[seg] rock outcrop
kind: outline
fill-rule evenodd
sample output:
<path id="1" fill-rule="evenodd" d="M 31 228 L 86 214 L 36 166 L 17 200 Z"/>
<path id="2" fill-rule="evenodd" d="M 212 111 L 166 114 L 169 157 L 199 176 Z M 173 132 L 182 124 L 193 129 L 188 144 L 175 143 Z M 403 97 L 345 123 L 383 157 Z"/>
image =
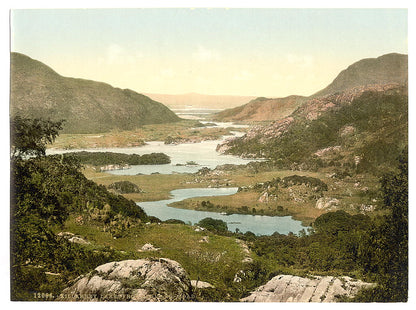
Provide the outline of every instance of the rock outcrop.
<path id="1" fill-rule="evenodd" d="M 329 276 L 322 277 L 316 276 L 305 278 L 289 275 L 278 275 L 262 286 L 261 286 L 249 296 L 242 299 L 241 301 L 248 302 L 336 302 L 338 297 L 354 297 L 358 291 L 363 288 L 369 288 L 375 284 L 364 282 L 360 280 L 354 280 L 349 277 L 343 277 L 337 278 Z"/>
<path id="2" fill-rule="evenodd" d="M 318 199 L 316 203 L 315 208 L 320 209 L 330 209 L 338 206 L 340 202 L 339 200 L 335 198 L 326 197 L 322 197 Z"/>
<path id="3" fill-rule="evenodd" d="M 59 237 L 61 237 L 66 239 L 70 242 L 79 244 L 84 245 L 90 244 L 90 242 L 85 240 L 85 239 L 70 232 L 61 232 L 56 235 Z"/>
<path id="4" fill-rule="evenodd" d="M 160 258 L 152 260 L 147 259 L 131 260 L 112 262 L 99 266 L 87 275 L 79 277 L 73 285 L 63 290 L 58 300 L 63 301 L 137 301 L 141 302 L 154 301 L 166 301 L 170 302 L 179 301 L 192 301 L 192 287 L 191 282 L 186 272 L 178 262 L 168 259 Z"/>

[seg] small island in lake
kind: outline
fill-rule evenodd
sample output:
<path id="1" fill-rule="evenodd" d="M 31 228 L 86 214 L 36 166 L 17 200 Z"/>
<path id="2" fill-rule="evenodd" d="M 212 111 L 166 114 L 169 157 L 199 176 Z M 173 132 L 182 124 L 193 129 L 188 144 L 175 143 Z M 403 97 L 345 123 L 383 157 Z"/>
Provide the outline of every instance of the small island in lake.
<path id="1" fill-rule="evenodd" d="M 90 165 L 98 167 L 100 171 L 107 171 L 114 170 L 129 169 L 131 165 L 146 165 L 165 164 L 169 164 L 171 161 L 169 156 L 163 153 L 155 153 L 139 155 L 137 154 L 127 154 L 111 152 L 92 152 L 82 151 L 80 152 L 73 152 L 67 153 L 62 156 L 67 157 L 74 157 L 79 160 L 81 164 Z"/>

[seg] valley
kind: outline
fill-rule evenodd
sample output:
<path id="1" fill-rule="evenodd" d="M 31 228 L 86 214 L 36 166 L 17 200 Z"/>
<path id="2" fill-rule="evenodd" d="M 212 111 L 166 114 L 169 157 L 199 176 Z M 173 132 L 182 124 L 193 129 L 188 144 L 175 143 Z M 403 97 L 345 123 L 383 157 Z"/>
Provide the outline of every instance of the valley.
<path id="1" fill-rule="evenodd" d="M 391 54 L 371 61 L 363 60 L 352 66 L 354 72 L 361 71 L 358 86 L 349 66 L 330 86 L 310 97 L 292 96 L 285 98 L 252 98 L 244 105 L 201 117 L 200 111 L 188 119 L 181 119 L 161 103 L 146 101 L 150 106 L 139 111 L 140 117 L 133 121 L 123 112 L 118 113 L 110 106 L 112 117 L 100 119 L 78 129 L 76 119 L 69 120 L 69 126 L 51 119 L 43 123 L 27 117 L 35 111 L 12 100 L 16 114 L 26 116 L 13 118 L 14 142 L 13 174 L 15 189 L 12 210 L 15 217 L 14 262 L 14 297 L 19 300 L 33 300 L 33 292 L 50 293 L 56 298 L 63 292 L 72 292 L 66 300 L 80 300 L 78 289 L 81 283 L 69 288 L 84 274 L 88 282 L 99 275 L 98 296 L 107 296 L 106 276 L 96 270 L 111 262 L 135 265 L 132 261 L 148 264 L 164 263 L 179 264 L 188 277 L 175 285 L 175 289 L 195 280 L 181 301 L 243 301 L 269 283 L 279 283 L 276 277 L 289 274 L 291 279 L 326 277 L 331 284 L 339 276 L 366 281 L 367 290 L 337 296 L 332 292 L 331 301 L 368 301 L 375 296 L 382 298 L 401 298 L 400 289 L 394 288 L 394 296 L 384 297 L 394 278 L 402 275 L 402 269 L 387 278 L 381 270 L 394 261 L 401 267 L 404 258 L 395 256 L 403 243 L 407 201 L 407 104 L 407 57 Z M 139 277 L 120 278 L 121 296 L 134 294 L 140 300 L 172 301 L 176 295 L 163 287 L 164 297 L 158 296 L 156 284 L 145 286 L 146 280 Z M 390 80 L 380 67 L 385 61 L 391 66 L 398 65 L 398 71 Z M 43 77 L 51 75 L 63 83 L 72 83 L 36 63 Z M 109 91 L 136 99 L 144 95 L 104 87 Z M 29 133 L 42 135 L 36 142 L 28 145 L 22 137 L 32 137 Z M 155 118 L 140 113 L 153 107 L 158 111 Z M 32 235 L 39 239 L 33 244 L 21 236 Z M 52 115 L 47 106 L 36 111 Z M 24 57 L 15 55 L 19 62 L 32 62 Z M 197 286 L 199 281 L 208 283 L 204 289 Z M 376 255 L 393 256 L 386 261 Z M 12 95 L 27 104 L 21 95 Z M 116 169 L 101 169 L 109 164 Z M 119 126 L 118 117 L 126 124 Z M 24 288 L 28 278 L 34 279 Z M 400 238 L 397 243 L 388 238 Z"/>

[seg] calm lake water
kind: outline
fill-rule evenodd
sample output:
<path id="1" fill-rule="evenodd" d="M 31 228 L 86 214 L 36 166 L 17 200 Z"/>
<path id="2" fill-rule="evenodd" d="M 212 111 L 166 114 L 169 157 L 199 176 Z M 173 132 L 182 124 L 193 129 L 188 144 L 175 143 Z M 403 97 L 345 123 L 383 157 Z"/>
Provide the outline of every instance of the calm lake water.
<path id="1" fill-rule="evenodd" d="M 162 141 L 152 141 L 143 146 L 137 147 L 115 148 L 74 149 L 70 150 L 57 150 L 53 149 L 47 150 L 47 154 L 55 154 L 67 152 L 89 151 L 90 152 L 115 152 L 129 154 L 138 154 L 140 155 L 152 153 L 163 153 L 169 156 L 171 160 L 171 164 L 155 165 L 143 165 L 131 166 L 131 169 L 109 171 L 109 173 L 117 175 L 132 175 L 143 174 L 148 175 L 154 173 L 166 174 L 179 173 L 194 173 L 204 167 L 214 169 L 217 165 L 230 164 L 246 164 L 254 160 L 244 159 L 230 155 L 222 155 L 216 151 L 216 146 L 226 138 L 231 137 L 226 135 L 223 139 L 219 140 L 203 141 L 199 143 L 186 143 L 174 145 L 172 144 L 166 144 Z M 191 161 L 198 165 L 185 165 Z M 242 134 L 235 132 L 236 135 Z"/>
<path id="2" fill-rule="evenodd" d="M 162 220 L 177 219 L 184 221 L 186 223 L 190 222 L 194 224 L 207 217 L 222 220 L 226 222 L 229 230 L 235 232 L 237 227 L 243 233 L 250 231 L 258 235 L 270 235 L 276 232 L 283 234 L 287 234 L 290 232 L 296 233 L 304 228 L 299 221 L 293 220 L 290 216 L 278 217 L 255 215 L 234 214 L 230 215 L 225 215 L 215 212 L 188 210 L 169 207 L 168 204 L 190 198 L 197 197 L 231 195 L 237 193 L 237 188 L 192 188 L 190 189 L 180 189 L 171 191 L 172 199 L 158 201 L 146 202 L 139 202 L 137 203 L 148 215 L 155 216 Z"/>
<path id="3" fill-rule="evenodd" d="M 269 235 L 275 232 L 286 234 L 290 232 L 297 233 L 303 228 L 300 221 L 293 220 L 290 216 L 280 217 L 235 214 L 226 216 L 219 213 L 174 208 L 166 206 L 170 203 L 194 197 L 230 195 L 235 194 L 238 188 L 198 188 L 194 189 L 179 189 L 171 192 L 172 198 L 168 200 L 138 203 L 148 215 L 157 217 L 162 220 L 177 219 L 194 224 L 204 218 L 209 217 L 227 222 L 229 231 L 233 231 L 237 228 L 242 232 L 250 231 L 258 235 Z M 73 150 L 47 150 L 47 154 L 55 154 L 80 151 L 101 152 L 115 152 L 129 154 L 137 154 L 141 155 L 156 152 L 166 153 L 171 159 L 171 163 L 163 165 L 145 165 L 133 166 L 126 170 L 117 170 L 107 172 L 117 175 L 129 175 L 158 173 L 162 174 L 183 173 L 194 173 L 203 167 L 214 168 L 219 165 L 228 164 L 245 164 L 254 160 L 249 160 L 230 155 L 222 155 L 216 152 L 216 146 L 229 136 L 220 140 L 206 141 L 199 143 L 187 143 L 175 145 L 167 145 L 162 141 L 152 141 L 141 147 L 81 149 Z M 217 123 L 217 127 L 229 127 L 242 128 L 248 126 L 242 125 L 235 125 L 228 123 Z M 191 161 L 198 165 L 185 165 Z M 242 135 L 242 132 L 234 132 L 235 135 Z"/>

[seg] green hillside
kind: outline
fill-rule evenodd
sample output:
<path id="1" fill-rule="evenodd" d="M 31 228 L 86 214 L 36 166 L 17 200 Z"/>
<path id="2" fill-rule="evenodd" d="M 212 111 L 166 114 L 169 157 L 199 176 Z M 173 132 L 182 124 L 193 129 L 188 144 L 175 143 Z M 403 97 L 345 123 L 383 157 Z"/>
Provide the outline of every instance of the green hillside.
<path id="1" fill-rule="evenodd" d="M 24 117 L 36 117 L 49 118 L 53 120 L 65 120 L 63 133 L 89 133 L 106 132 L 113 129 L 130 130 L 146 124 L 154 124 L 175 122 L 180 119 L 164 105 L 132 90 L 115 88 L 107 84 L 88 80 L 64 77 L 60 75 L 44 64 L 20 53 L 11 53 L 11 115 L 18 114 Z"/>
<path id="2" fill-rule="evenodd" d="M 307 169 L 331 166 L 342 167 L 348 170 L 357 169 L 368 171 L 379 171 L 389 167 L 391 161 L 395 160 L 407 143 L 408 135 L 407 131 L 408 125 L 407 106 L 408 100 L 406 87 L 397 87 L 386 91 L 368 91 L 355 98 L 351 103 L 332 107 L 323 112 L 315 119 L 310 119 L 293 114 L 284 129 L 278 130 L 274 129 L 275 124 L 265 127 L 253 134 L 235 139 L 228 143 L 227 153 L 243 155 L 258 156 L 269 158 L 285 167 L 295 167 Z M 272 132 L 268 136 L 264 135 L 267 132 Z"/>

